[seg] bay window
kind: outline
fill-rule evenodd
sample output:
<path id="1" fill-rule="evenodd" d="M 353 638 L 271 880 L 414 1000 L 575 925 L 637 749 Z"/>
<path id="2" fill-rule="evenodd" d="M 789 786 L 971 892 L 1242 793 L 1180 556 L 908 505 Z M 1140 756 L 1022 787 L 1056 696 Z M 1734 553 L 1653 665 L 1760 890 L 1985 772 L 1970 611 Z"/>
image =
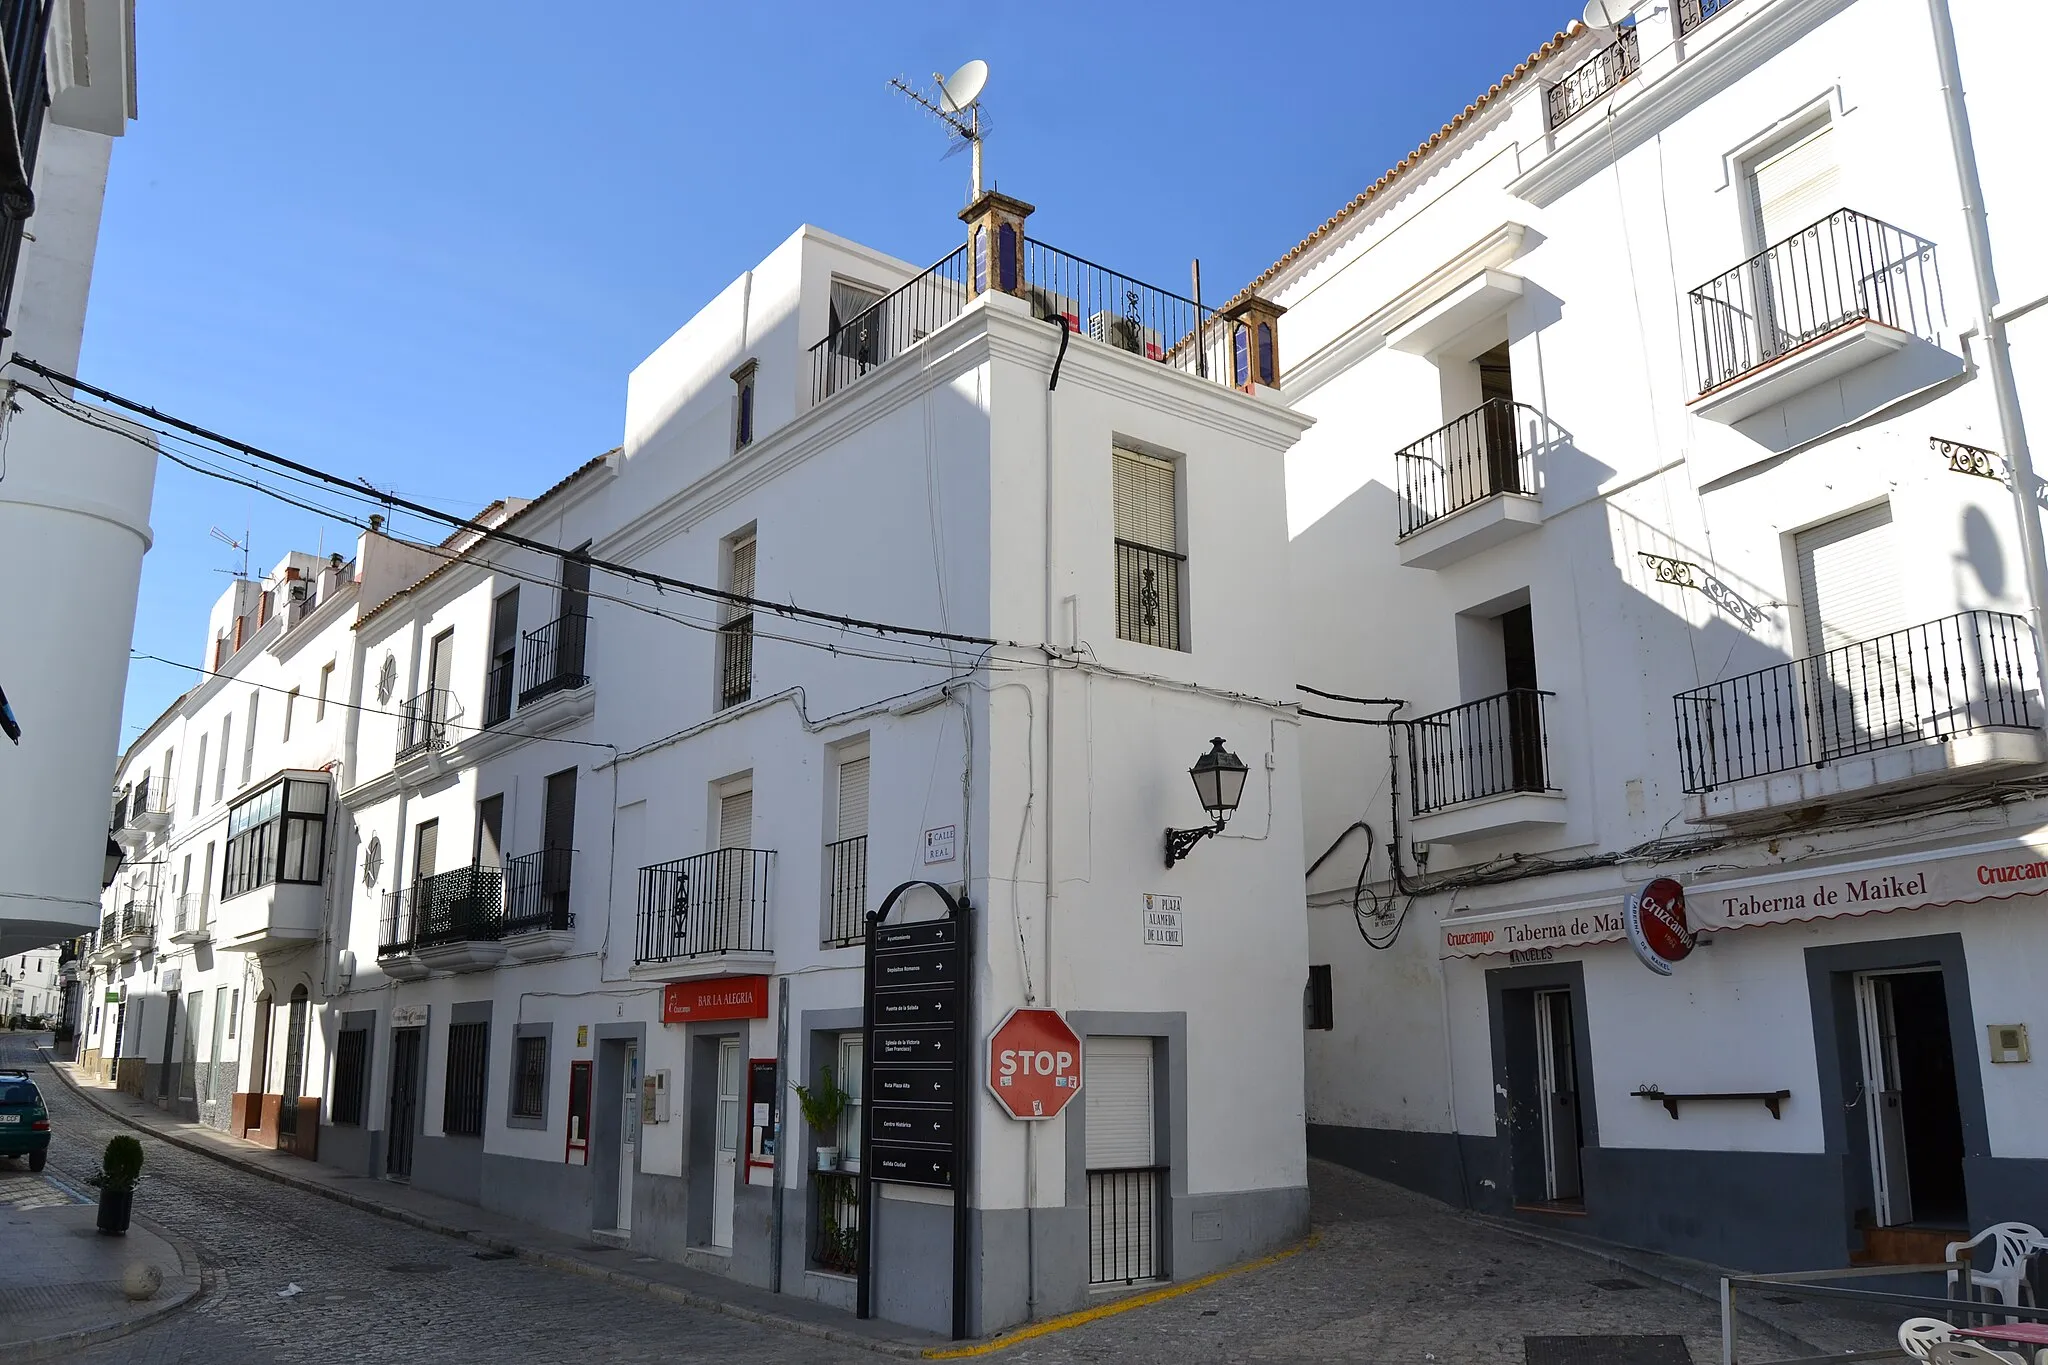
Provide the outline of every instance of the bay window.
<path id="1" fill-rule="evenodd" d="M 223 900 L 274 883 L 318 884 L 323 878 L 325 821 L 328 797 L 326 781 L 306 778 L 283 778 L 230 808 L 222 896 Z"/>

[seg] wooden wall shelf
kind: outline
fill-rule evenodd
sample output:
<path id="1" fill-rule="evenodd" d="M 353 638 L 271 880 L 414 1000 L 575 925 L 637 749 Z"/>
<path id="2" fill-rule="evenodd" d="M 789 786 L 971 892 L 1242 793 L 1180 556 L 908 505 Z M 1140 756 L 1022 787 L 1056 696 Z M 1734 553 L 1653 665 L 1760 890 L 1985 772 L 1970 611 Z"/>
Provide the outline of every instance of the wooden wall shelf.
<path id="1" fill-rule="evenodd" d="M 1661 1102 L 1674 1120 L 1678 1119 L 1680 1102 L 1725 1101 L 1746 1101 L 1763 1103 L 1775 1120 L 1782 1120 L 1781 1105 L 1792 1096 L 1790 1090 L 1729 1092 L 1673 1093 L 1645 1086 L 1634 1093 L 1637 1097 Z"/>

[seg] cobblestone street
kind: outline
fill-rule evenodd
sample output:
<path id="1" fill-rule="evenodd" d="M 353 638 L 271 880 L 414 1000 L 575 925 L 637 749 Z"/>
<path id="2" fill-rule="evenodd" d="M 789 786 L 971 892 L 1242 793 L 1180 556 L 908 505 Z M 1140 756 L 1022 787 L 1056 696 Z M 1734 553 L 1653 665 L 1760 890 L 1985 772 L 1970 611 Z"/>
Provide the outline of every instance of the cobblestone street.
<path id="1" fill-rule="evenodd" d="M 192 1306 L 145 1330 L 73 1357 L 90 1362 L 506 1361 L 874 1361 L 881 1356 L 484 1252 L 469 1243 L 393 1222 L 146 1137 L 147 1175 L 136 1210 L 198 1246 L 211 1281 Z M 1007 1359 L 1062 1365 L 1067 1362 L 1521 1362 L 1525 1335 L 1678 1334 L 1697 1362 L 1717 1359 L 1719 1318 L 1707 1301 L 1574 1252 L 1506 1236 L 1409 1193 L 1320 1164 L 1315 1167 L 1318 1244 L 1302 1254 L 1172 1299 L 1031 1340 L 1001 1353 Z M 49 1168 L 69 1182 L 82 1184 L 107 1137 L 128 1130 L 50 1075 L 45 1087 L 57 1134 Z M 36 1063 L 27 1036 L 0 1040 L 0 1061 Z"/>

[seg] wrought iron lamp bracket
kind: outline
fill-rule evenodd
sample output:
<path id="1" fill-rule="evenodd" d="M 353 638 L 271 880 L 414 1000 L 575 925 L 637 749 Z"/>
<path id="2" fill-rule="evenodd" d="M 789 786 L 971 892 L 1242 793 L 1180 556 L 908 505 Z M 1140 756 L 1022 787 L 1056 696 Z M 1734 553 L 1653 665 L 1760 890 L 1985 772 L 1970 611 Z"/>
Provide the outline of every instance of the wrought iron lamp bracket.
<path id="1" fill-rule="evenodd" d="M 1201 840 L 1221 832 L 1226 822 L 1220 819 L 1214 825 L 1193 829 L 1178 830 L 1170 827 L 1165 830 L 1165 867 L 1169 869 L 1187 858 Z"/>

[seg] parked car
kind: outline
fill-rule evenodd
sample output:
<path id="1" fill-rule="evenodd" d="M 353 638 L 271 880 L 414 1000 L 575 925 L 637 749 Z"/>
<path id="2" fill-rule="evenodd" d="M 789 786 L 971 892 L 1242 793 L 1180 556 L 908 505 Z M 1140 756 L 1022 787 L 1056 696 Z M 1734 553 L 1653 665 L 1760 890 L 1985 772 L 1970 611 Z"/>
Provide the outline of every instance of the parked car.
<path id="1" fill-rule="evenodd" d="M 0 1157 L 26 1156 L 31 1171 L 41 1171 L 45 1166 L 51 1135 L 49 1116 L 40 1090 L 26 1072 L 18 1070 L 0 1070 Z"/>

